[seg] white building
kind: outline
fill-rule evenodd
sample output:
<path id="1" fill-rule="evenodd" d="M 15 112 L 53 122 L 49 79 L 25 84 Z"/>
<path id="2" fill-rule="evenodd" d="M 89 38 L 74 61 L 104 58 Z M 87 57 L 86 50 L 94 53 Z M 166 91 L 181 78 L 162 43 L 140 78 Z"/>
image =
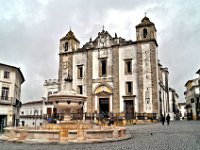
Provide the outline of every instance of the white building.
<path id="1" fill-rule="evenodd" d="M 187 103 L 178 103 L 178 105 L 180 113 L 180 119 L 186 118 L 187 117 L 186 104 Z"/>
<path id="2" fill-rule="evenodd" d="M 186 106 L 189 119 L 198 120 L 200 120 L 200 69 L 196 72 L 199 76 L 199 77 L 194 79 L 188 80 L 186 84 L 185 83 L 186 91 L 184 93 L 186 101 Z"/>
<path id="3" fill-rule="evenodd" d="M 25 127 L 33 127 L 33 128 L 37 127 L 42 126 L 42 125 L 44 122 L 43 118 L 42 120 L 43 112 L 43 100 L 39 100 L 41 101 L 34 101 L 28 102 L 23 104 L 21 109 L 20 110 L 20 126 Z"/>
<path id="4" fill-rule="evenodd" d="M 45 81 L 43 85 L 43 95 L 42 100 L 37 101 L 33 101 L 22 104 L 22 107 L 20 111 L 20 126 L 31 127 L 35 128 L 40 126 L 44 123 L 45 123 L 47 118 L 52 116 L 53 113 L 56 113 L 54 108 L 53 107 L 52 103 L 49 103 L 48 100 L 48 96 L 54 94 L 56 94 L 58 90 L 58 81 L 55 79 L 54 79 L 45 80 Z"/>
<path id="5" fill-rule="evenodd" d="M 179 119 L 176 117 L 179 117 L 178 108 L 178 99 L 179 97 L 175 90 L 171 88 L 169 88 L 169 109 L 168 113 L 169 113 L 172 120 L 175 120 L 176 118 Z"/>
<path id="6" fill-rule="evenodd" d="M 51 94 L 56 94 L 58 91 L 58 80 L 56 79 L 48 79 L 50 80 L 45 80 L 45 83 L 43 85 L 43 101 L 44 99 L 43 108 L 43 114 L 48 118 L 49 116 L 50 118 L 52 114 L 55 113 L 56 113 L 56 108 L 55 110 L 51 102 L 48 102 L 48 96 L 53 95 Z"/>
<path id="7" fill-rule="evenodd" d="M 23 75 L 20 69 L 14 66 L 12 66 L 5 64 L 0 63 L 0 130 L 7 126 L 18 126 L 19 120 L 19 110 L 21 106 L 21 86 L 22 84 L 25 80 Z"/>
<path id="8" fill-rule="evenodd" d="M 160 110 L 159 110 L 161 115 L 162 114 L 165 116 L 167 116 L 168 113 L 170 115 L 171 119 L 172 120 L 176 119 L 177 111 L 177 107 L 176 107 L 178 99 L 178 95 L 175 90 L 169 87 L 169 75 L 168 68 L 164 67 L 164 69 L 160 63 L 159 64 L 159 69 L 158 73 L 159 79 L 159 92 Z"/>

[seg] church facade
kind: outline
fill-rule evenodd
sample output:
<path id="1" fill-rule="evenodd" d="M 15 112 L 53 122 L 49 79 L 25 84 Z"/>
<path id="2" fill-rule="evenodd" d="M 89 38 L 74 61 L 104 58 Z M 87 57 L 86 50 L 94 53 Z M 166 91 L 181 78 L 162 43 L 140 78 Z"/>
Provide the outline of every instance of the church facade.
<path id="1" fill-rule="evenodd" d="M 168 87 L 168 70 L 160 65 L 158 58 L 158 54 L 157 33 L 155 25 L 151 22 L 149 18 L 145 16 L 141 21 L 141 23 L 136 26 L 136 41 L 129 40 L 129 41 L 117 36 L 111 36 L 108 32 L 103 29 L 94 40 L 90 39 L 90 41 L 80 47 L 80 42 L 71 30 L 64 37 L 60 39 L 59 56 L 58 90 L 59 92 L 64 84 L 66 78 L 73 80 L 72 81 L 72 88 L 76 90 L 79 93 L 87 96 L 87 101 L 84 105 L 83 112 L 93 113 L 95 112 L 99 113 L 104 112 L 122 113 L 120 112 L 129 113 L 156 113 L 159 115 L 162 113 L 168 113 L 163 110 L 164 108 L 167 112 L 167 105 L 169 105 Z"/>

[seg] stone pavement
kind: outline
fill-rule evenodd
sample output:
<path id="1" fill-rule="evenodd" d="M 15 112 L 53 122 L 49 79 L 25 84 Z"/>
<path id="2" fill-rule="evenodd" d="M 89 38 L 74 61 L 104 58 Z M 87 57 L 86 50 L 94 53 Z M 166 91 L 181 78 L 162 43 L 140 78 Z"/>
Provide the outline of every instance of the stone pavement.
<path id="1" fill-rule="evenodd" d="M 144 125 L 137 125 L 127 126 L 127 133 L 132 135 L 132 138 L 124 141 L 111 142 L 107 143 L 80 144 L 62 144 L 27 144 L 6 142 L 0 141 L 0 150 L 200 150 L 200 121 L 174 121 L 169 123 L 171 124 L 168 127 L 166 124 L 163 126 L 159 123 Z"/>

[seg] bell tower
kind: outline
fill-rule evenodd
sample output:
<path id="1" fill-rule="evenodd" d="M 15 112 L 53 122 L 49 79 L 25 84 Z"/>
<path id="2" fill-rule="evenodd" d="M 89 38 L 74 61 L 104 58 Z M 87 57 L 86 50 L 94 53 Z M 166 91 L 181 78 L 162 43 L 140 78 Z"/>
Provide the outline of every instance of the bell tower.
<path id="1" fill-rule="evenodd" d="M 136 38 L 138 42 L 149 41 L 149 40 L 154 41 L 155 41 L 155 42 L 157 46 L 157 33 L 156 33 L 157 31 L 155 27 L 154 23 L 151 22 L 149 18 L 145 16 L 141 21 L 141 23 L 136 26 L 136 36 L 137 36 Z"/>
<path id="2" fill-rule="evenodd" d="M 65 81 L 68 80 L 72 81 L 73 73 L 73 53 L 77 50 L 79 49 L 80 43 L 79 41 L 74 34 L 71 29 L 70 30 L 64 37 L 60 39 L 59 54 L 59 71 L 58 78 L 59 84 L 58 89 L 59 91 L 64 88 Z"/>
<path id="3" fill-rule="evenodd" d="M 151 22 L 149 18 L 145 16 L 141 21 L 141 23 L 136 26 L 136 30 L 137 56 L 137 61 L 138 85 L 139 91 L 138 95 L 139 103 L 139 109 L 142 114 L 144 112 L 151 113 L 157 112 L 158 108 L 158 79 L 158 63 L 157 46 L 158 46 L 157 42 L 156 33 L 156 29 L 154 23 Z"/>
<path id="4" fill-rule="evenodd" d="M 64 53 L 71 52 L 75 51 L 79 48 L 80 44 L 79 40 L 76 38 L 74 34 L 71 30 L 70 28 L 70 30 L 64 37 L 60 39 L 60 53 Z"/>

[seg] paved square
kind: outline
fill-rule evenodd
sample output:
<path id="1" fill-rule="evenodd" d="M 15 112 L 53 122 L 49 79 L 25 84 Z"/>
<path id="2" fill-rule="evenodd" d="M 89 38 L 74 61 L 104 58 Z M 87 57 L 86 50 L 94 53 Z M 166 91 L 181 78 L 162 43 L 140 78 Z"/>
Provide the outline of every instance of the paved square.
<path id="1" fill-rule="evenodd" d="M 160 123 L 145 125 L 137 125 L 127 126 L 127 133 L 132 135 L 132 138 L 124 141 L 105 143 L 83 144 L 68 144 L 64 145 L 52 144 L 46 145 L 48 144 L 28 144 L 16 143 L 4 142 L 0 141 L 0 150 L 200 150 L 200 121 L 175 121 L 170 123 L 169 127 L 165 124 L 163 127 Z"/>

